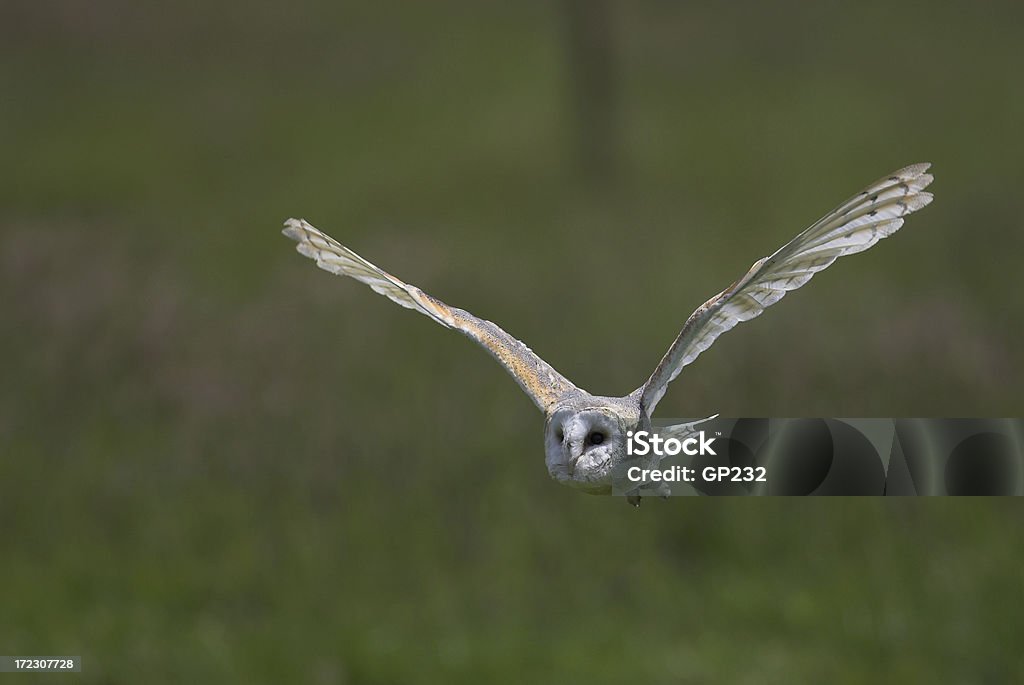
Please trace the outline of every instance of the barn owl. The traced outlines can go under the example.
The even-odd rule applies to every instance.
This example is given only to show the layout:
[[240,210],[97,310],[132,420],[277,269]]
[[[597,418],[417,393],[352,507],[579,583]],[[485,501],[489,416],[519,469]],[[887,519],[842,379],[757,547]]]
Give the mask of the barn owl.
[[[495,324],[448,305],[383,270],[301,219],[286,220],[283,234],[297,242],[297,250],[327,272],[352,277],[400,305],[419,312],[443,326],[461,332],[481,345],[504,367],[545,415],[544,438],[547,471],[555,481],[592,494],[625,494],[632,504],[638,504],[642,495],[667,494],[663,484],[636,486],[625,477],[628,467],[654,468],[660,456],[632,456],[626,442],[636,431],[652,431],[651,416],[670,383],[722,334],[743,321],[752,319],[841,256],[862,252],[903,226],[905,216],[931,203],[932,195],[924,190],[934,179],[928,172],[929,164],[915,164],[889,175],[848,199],[768,257],[756,261],[744,276],[694,310],[646,383],[624,397],[597,396],[577,387],[522,343]],[[693,430],[694,424],[682,424],[657,430],[662,435],[684,436]]]

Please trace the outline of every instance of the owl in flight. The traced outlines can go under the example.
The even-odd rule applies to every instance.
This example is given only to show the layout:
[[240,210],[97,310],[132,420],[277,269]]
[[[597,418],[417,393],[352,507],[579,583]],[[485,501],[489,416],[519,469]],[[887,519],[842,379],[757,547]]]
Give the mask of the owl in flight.
[[[579,388],[516,339],[495,324],[448,305],[370,263],[300,218],[285,221],[284,235],[298,242],[297,252],[316,261],[317,266],[329,272],[357,279],[401,306],[417,311],[445,327],[461,332],[485,348],[509,372],[545,416],[545,450],[547,470],[555,481],[594,494],[626,494],[630,502],[638,505],[641,495],[666,494],[664,490],[649,490],[624,478],[628,467],[655,468],[660,457],[627,455],[628,434],[651,429],[651,415],[672,381],[722,334],[742,322],[753,318],[842,256],[864,251],[903,226],[903,217],[931,203],[932,195],[924,190],[933,180],[928,164],[916,164],[902,169],[872,184],[834,209],[774,253],[755,262],[745,275],[693,311],[646,383],[624,397],[595,396]],[[665,437],[687,435],[695,424],[680,424],[655,431]]]

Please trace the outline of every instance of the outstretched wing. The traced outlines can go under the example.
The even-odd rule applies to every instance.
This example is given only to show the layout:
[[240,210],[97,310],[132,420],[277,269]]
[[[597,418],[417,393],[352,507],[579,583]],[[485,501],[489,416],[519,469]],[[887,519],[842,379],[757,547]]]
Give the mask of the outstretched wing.
[[578,389],[528,348],[525,344],[511,336],[494,323],[476,317],[461,309],[449,306],[425,293],[417,287],[407,284],[369,262],[301,219],[290,219],[285,222],[284,235],[296,241],[298,253],[315,260],[320,268],[335,274],[349,276],[370,286],[374,291],[387,297],[401,306],[418,311],[444,326],[461,332],[477,342],[502,364],[541,410],[545,411],[565,395]]
[[816,273],[830,266],[838,257],[862,251],[895,232],[903,225],[905,215],[922,208],[931,202],[932,194],[923,191],[934,179],[926,172],[930,164],[916,164],[905,168],[871,185],[836,208],[769,257],[757,261],[745,275],[731,286],[701,305],[687,320],[680,333],[640,392],[642,405],[650,415],[671,381],[702,352],[710,347],[719,336],[739,323],[756,317],[790,291],[803,285]]

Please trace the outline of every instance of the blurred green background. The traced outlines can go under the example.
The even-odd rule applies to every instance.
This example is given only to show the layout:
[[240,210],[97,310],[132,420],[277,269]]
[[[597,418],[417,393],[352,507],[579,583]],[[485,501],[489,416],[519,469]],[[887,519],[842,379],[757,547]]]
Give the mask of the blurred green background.
[[497,321],[587,390],[623,395],[645,379],[691,310],[848,195],[906,163],[933,161],[936,202],[871,252],[844,261],[759,319],[724,337],[670,387],[659,416],[1022,416],[1021,300],[1024,13],[1021,3],[754,3],[584,2],[182,3],[7,0],[0,10],[0,261],[2,386],[0,412],[0,654],[82,654],[86,670],[52,682],[567,683],[1012,682],[1024,679],[1022,507],[1016,500],[665,500],[632,509],[619,499],[581,496],[549,481],[543,464],[542,417],[489,357],[462,338],[302,259],[278,232],[283,218],[302,215],[377,263],[450,303]]

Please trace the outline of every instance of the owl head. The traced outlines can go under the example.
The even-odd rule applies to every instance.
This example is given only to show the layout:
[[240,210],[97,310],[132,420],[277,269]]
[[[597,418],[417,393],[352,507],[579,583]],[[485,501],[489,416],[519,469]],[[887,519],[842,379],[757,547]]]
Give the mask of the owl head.
[[550,476],[558,482],[596,494],[610,494],[617,473],[627,458],[627,433],[636,427],[636,418],[621,411],[615,406],[592,406],[583,408],[567,407],[558,408],[548,416],[545,428],[545,441],[546,463]]

